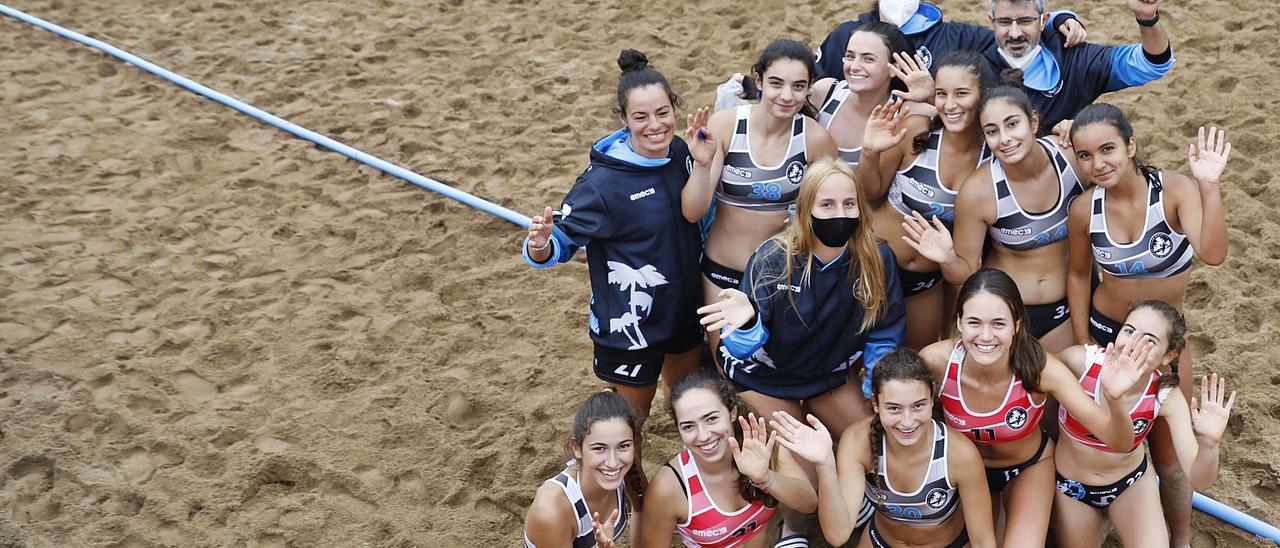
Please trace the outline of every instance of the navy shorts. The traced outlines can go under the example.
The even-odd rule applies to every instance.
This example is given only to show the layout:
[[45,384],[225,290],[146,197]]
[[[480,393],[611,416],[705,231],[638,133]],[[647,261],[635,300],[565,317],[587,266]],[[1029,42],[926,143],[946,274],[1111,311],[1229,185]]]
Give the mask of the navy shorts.
[[663,363],[667,354],[679,354],[692,350],[704,342],[704,332],[699,324],[695,323],[687,329],[680,330],[680,334],[673,340],[638,350],[622,350],[610,348],[595,344],[593,369],[597,377],[612,384],[640,388],[654,385],[660,377]]

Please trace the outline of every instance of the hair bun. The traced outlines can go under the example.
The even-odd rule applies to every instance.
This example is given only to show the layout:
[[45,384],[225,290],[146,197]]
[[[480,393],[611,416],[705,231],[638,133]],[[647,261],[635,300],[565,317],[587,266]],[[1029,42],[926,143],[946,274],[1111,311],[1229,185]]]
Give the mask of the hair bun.
[[617,61],[618,65],[623,73],[646,68],[649,66],[647,57],[640,51],[633,49],[624,49],[620,54]]
[[1001,71],[999,77],[1002,83],[1018,86],[1023,86],[1024,73],[1021,69],[1013,68],[1009,68]]

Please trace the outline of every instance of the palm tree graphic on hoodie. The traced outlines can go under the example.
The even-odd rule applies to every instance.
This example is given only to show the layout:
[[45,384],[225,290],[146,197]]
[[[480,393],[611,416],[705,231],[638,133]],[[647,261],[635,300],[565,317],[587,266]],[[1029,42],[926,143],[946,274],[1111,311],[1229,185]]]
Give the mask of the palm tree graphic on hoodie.
[[[637,270],[617,261],[606,261],[609,271],[607,279],[610,285],[619,285],[620,291],[629,292],[629,310],[620,317],[609,319],[610,332],[622,332],[631,342],[630,350],[646,348],[648,344],[640,329],[641,313],[649,313],[654,297],[637,289],[654,287],[668,283],[667,279],[652,265],[647,264]],[[633,337],[631,331],[635,331]]]

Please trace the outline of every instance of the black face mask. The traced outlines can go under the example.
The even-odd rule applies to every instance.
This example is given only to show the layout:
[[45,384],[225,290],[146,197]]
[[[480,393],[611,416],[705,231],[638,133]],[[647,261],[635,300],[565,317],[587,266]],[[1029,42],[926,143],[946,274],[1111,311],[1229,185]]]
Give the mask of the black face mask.
[[860,226],[860,218],[838,217],[822,219],[811,215],[811,221],[814,232],[818,239],[825,245],[829,247],[844,247]]

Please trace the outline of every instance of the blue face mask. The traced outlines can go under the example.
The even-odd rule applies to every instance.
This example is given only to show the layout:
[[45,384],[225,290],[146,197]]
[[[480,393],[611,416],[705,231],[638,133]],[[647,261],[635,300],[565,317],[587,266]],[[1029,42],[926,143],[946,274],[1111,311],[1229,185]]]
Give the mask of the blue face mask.
[[815,236],[825,245],[829,247],[844,247],[860,227],[860,218],[842,217],[827,218],[823,219],[811,215],[811,222]]

